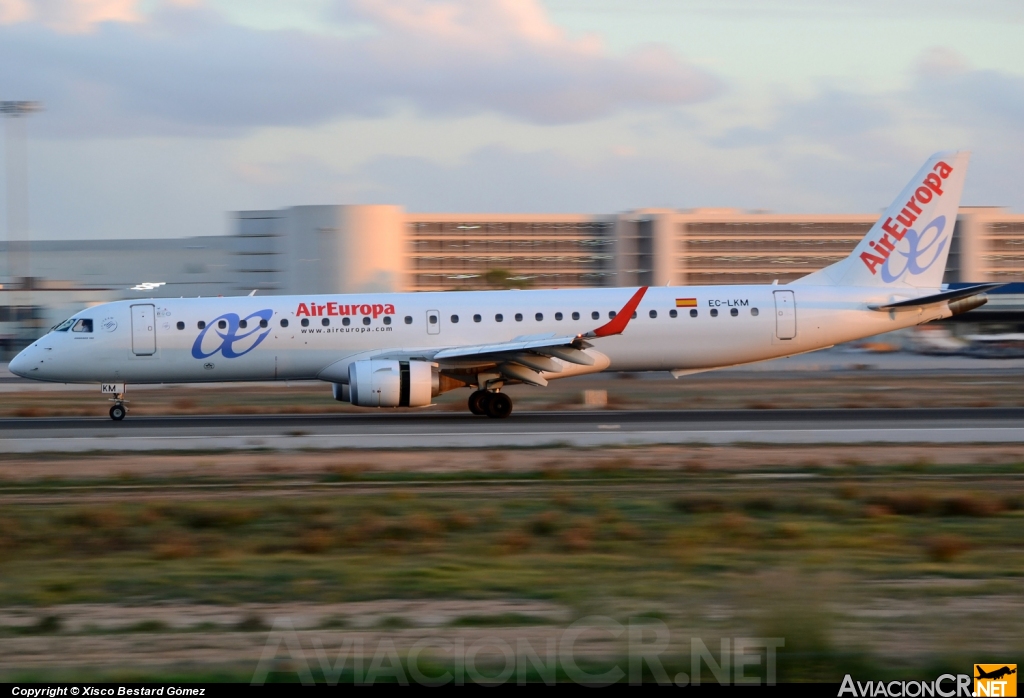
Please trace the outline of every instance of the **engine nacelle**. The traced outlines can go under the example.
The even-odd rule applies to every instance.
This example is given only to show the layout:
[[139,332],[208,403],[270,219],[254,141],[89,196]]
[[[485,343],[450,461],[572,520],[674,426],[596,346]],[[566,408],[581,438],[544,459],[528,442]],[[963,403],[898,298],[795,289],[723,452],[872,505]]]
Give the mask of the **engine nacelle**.
[[350,404],[367,407],[418,407],[430,405],[432,396],[438,394],[439,382],[438,376],[430,362],[421,361],[373,360],[354,361],[348,368],[348,394]]

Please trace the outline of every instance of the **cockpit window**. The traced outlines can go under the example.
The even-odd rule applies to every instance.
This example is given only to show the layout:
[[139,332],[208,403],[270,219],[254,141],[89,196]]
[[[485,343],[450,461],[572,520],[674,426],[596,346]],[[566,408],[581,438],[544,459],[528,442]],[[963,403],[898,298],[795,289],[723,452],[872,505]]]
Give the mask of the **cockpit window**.
[[69,330],[71,326],[75,324],[75,319],[71,318],[62,322],[54,327],[51,331],[60,332],[65,332]]
[[78,320],[72,328],[72,332],[92,333],[93,329],[93,319],[82,319]]

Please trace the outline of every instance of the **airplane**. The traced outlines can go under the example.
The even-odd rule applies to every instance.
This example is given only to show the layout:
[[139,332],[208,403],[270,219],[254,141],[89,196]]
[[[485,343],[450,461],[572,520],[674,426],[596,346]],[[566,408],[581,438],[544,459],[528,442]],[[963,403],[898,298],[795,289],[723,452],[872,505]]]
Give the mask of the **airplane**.
[[978,675],[974,678],[981,679],[992,679],[996,680],[1016,673],[1016,668],[1012,669],[1008,666],[1004,666],[1000,668],[987,673],[979,667],[977,667]]
[[512,413],[512,402],[503,388],[514,383],[545,387],[551,380],[606,371],[671,371],[674,377],[808,352],[965,312],[986,303],[985,292],[1002,284],[979,284],[950,291],[942,282],[970,154],[962,151],[937,153],[928,160],[846,259],[786,284],[758,285],[528,290],[126,300],[99,305],[75,314],[18,354],[9,365],[11,373],[34,380],[70,383],[100,383],[102,392],[113,395],[110,418],[120,421],[127,413],[124,396],[128,384],[292,380],[319,380],[332,384],[335,399],[364,407],[426,407],[441,392],[469,388],[468,409],[474,414],[503,419]]

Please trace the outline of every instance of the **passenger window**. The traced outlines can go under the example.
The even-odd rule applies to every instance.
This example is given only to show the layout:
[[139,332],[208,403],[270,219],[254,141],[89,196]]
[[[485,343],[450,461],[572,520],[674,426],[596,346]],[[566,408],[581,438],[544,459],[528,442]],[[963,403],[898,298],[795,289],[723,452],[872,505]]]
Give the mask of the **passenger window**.
[[495,315],[495,321],[501,323],[499,322],[503,322],[503,314],[499,314],[501,313]]
[[572,317],[573,320],[578,320],[580,319],[580,315],[579,312],[573,312],[571,317]]
[[636,319],[638,315],[636,311],[634,311],[631,316],[631,319]]
[[286,319],[282,319],[280,322],[280,326],[283,328],[287,328],[290,322]]
[[362,321],[364,325],[370,325],[372,319],[368,316],[364,316]]
[[477,314],[476,313],[473,317],[474,322],[478,323],[482,321],[482,319],[481,315]]
[[696,318],[698,315],[698,311],[695,309],[691,309],[689,314],[691,315],[689,316]]
[[438,323],[438,316],[432,314],[428,316],[428,322],[429,324],[434,325]]
[[322,326],[329,326],[330,322],[329,318],[324,317],[326,318],[322,318],[321,322]]
[[591,315],[593,320],[597,320],[601,317],[598,311],[594,311]]
[[555,316],[555,320],[560,321],[563,319],[563,314],[560,312],[556,312],[554,318]]
[[346,317],[342,317],[342,322],[343,326],[349,326],[351,322],[350,318]]
[[197,326],[198,330],[202,330],[206,328],[206,325],[205,321],[198,321]]
[[653,319],[656,318],[657,318],[657,311],[652,309],[649,313],[649,317]]
[[668,312],[671,318],[675,318],[679,315],[676,309],[672,309]]
[[453,324],[458,323],[459,321],[459,316],[457,315],[452,315],[450,319]]
[[404,321],[406,325],[412,324],[413,320],[412,316],[405,316]]
[[517,322],[521,322],[523,320],[523,316],[521,313],[517,313],[516,315],[515,313],[515,319]]
[[737,308],[732,308],[730,311],[730,315],[734,317],[738,316],[739,313]]
[[383,321],[385,325],[390,326],[392,319],[390,316],[384,316]]
[[179,320],[176,324],[177,329],[180,330],[184,330],[185,328],[185,323]]
[[756,317],[757,316],[759,315],[759,311],[758,308],[754,307],[756,308],[751,308],[751,315]]
[[613,318],[617,315],[616,311],[609,311],[608,315],[609,319],[615,319]]
[[302,327],[308,327],[309,325],[309,319],[307,318],[303,318],[300,323]]
[[89,333],[93,332],[93,323],[92,319],[79,319],[76,323],[72,329],[72,332]]
[[535,320],[539,322],[544,320],[544,318],[542,313],[536,313],[535,316]]
[[226,329],[227,327],[227,322],[224,320],[220,320],[218,323],[218,327],[221,329]]
[[239,321],[239,328],[242,329],[246,329],[248,324],[246,320],[245,321],[244,319]]
[[710,315],[713,317],[717,317],[718,315],[718,310],[714,308],[713,307],[710,311]]
[[268,327],[268,321],[262,318],[259,324],[260,328],[264,328]]

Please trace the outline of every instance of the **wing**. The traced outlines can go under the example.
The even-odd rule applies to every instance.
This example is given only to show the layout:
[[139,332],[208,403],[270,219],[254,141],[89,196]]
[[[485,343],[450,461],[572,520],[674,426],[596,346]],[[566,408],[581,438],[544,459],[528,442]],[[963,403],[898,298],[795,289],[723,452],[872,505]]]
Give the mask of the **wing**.
[[602,357],[605,363],[600,366],[594,355],[587,353],[586,349],[593,347],[592,341],[620,334],[624,331],[648,288],[640,287],[609,322],[591,331],[574,335],[558,335],[554,334],[522,336],[506,342],[434,348],[401,349],[372,352],[348,357],[328,366],[317,375],[322,380],[344,383],[348,378],[348,366],[354,361],[368,358],[433,361],[438,364],[443,376],[468,384],[507,382],[511,380],[538,386],[546,386],[548,381],[542,374],[561,373],[572,375],[602,370],[607,364],[607,358]]
[[591,331],[575,335],[547,335],[518,337],[508,342],[446,348],[437,351],[431,358],[442,367],[457,371],[467,371],[474,374],[491,368],[505,378],[533,385],[546,386],[548,381],[541,373],[560,373],[565,370],[563,365],[553,359],[583,367],[594,366],[596,362],[594,357],[584,351],[594,345],[588,341],[621,334],[625,329],[648,288],[642,286],[609,322]]

